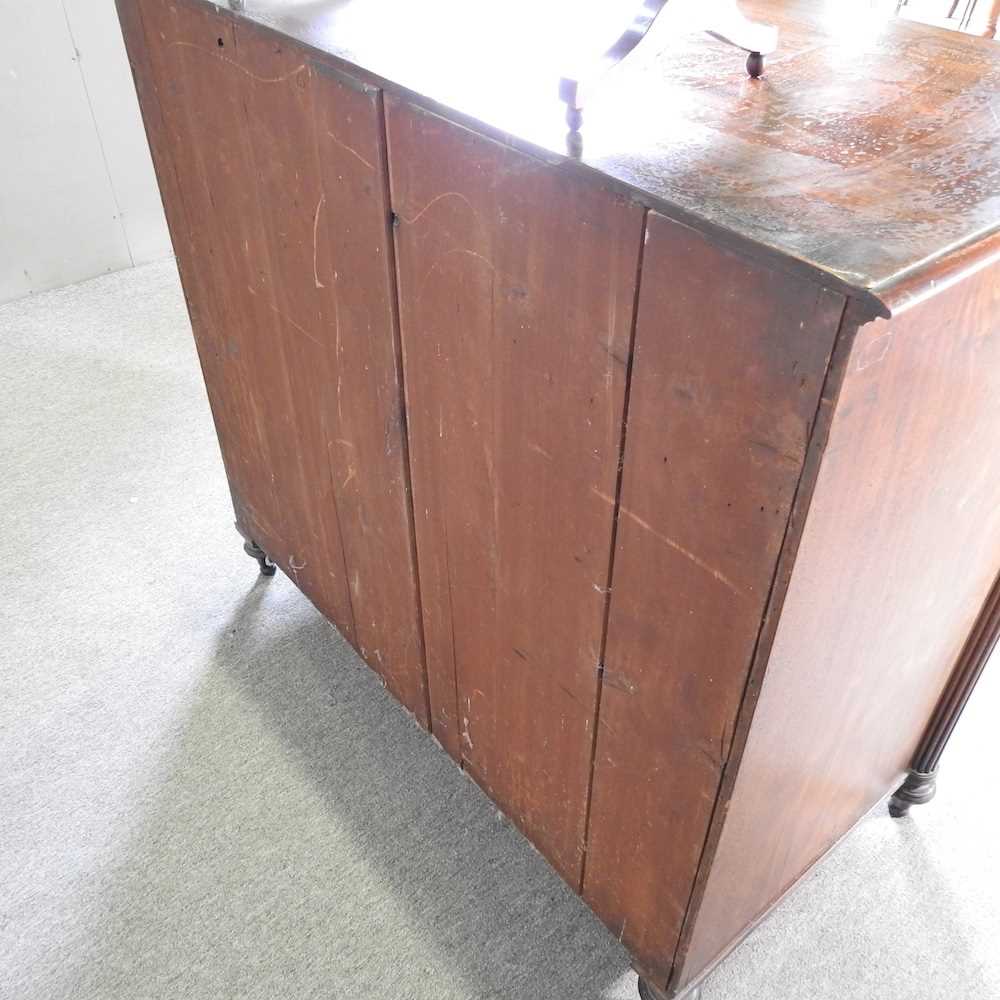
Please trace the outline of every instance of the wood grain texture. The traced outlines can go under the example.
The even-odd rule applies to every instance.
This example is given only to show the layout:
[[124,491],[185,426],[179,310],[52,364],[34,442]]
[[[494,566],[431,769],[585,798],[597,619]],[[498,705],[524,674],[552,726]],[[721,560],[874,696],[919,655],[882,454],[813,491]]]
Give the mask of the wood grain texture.
[[[263,461],[265,443],[260,432],[248,418],[250,395],[259,391],[237,358],[229,358],[229,373],[224,373],[224,290],[217,286],[222,277],[222,268],[217,266],[212,274],[201,254],[205,233],[199,233],[194,223],[203,205],[193,196],[189,207],[183,188],[183,179],[190,180],[198,166],[189,158],[184,176],[175,162],[173,140],[177,130],[169,131],[158,87],[157,65],[163,61],[162,52],[155,63],[153,58],[167,37],[166,32],[157,30],[147,45],[140,0],[118,0],[118,11],[179,270],[229,484],[241,529],[263,537],[262,524],[250,525],[248,512],[240,510],[239,495],[250,495],[250,469]],[[273,492],[265,487],[257,507],[274,508]],[[209,25],[204,15],[195,18],[195,24]],[[260,522],[268,522],[268,514],[260,514]]]
[[328,442],[336,508],[343,541],[357,644],[363,658],[385,678],[389,688],[427,727],[429,723],[422,625],[420,616],[399,339],[381,93],[313,64],[314,122],[322,189],[313,212],[315,282],[334,290],[334,348],[324,391],[335,400],[334,436]]
[[712,246],[698,232],[650,214],[642,274],[606,660],[601,698],[584,897],[622,940],[653,982],[665,985],[712,810],[831,351],[844,304],[841,296],[773,272]]
[[356,646],[404,704],[426,723],[426,695],[409,504],[380,101],[378,91],[318,70],[302,51],[191,4],[139,0],[151,64],[165,137],[156,158],[169,154],[189,238],[177,248],[185,274],[199,274],[188,290],[196,333],[241,529],[253,536]]
[[720,815],[721,837],[704,865],[709,874],[678,988],[692,981],[724,954],[799,876],[897,783],[911,760],[989,592],[1000,563],[1000,463],[994,446],[1000,427],[1000,269],[993,267],[893,319],[864,326],[855,341],[784,607],[732,797]]
[[396,100],[388,100],[387,117],[398,254],[401,330],[404,353],[416,523],[434,733],[572,885],[579,886],[599,659],[603,631],[625,385],[643,210],[542,160],[527,157]]

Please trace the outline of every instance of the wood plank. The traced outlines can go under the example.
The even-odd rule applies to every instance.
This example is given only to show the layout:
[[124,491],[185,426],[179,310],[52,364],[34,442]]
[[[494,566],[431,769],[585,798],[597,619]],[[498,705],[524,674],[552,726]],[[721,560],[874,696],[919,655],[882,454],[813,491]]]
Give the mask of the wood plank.
[[717,248],[695,231],[650,213],[642,275],[606,657],[601,695],[584,896],[656,984],[666,984],[708,827],[826,371],[844,305],[843,297]]
[[602,640],[625,386],[642,220],[642,209],[545,161],[526,156],[394,99],[386,102],[398,261],[400,306],[418,548],[434,733],[572,885],[580,885],[598,667]]
[[[248,186],[228,184],[217,163],[239,164],[250,156],[233,127],[243,108],[224,82],[229,65],[209,56],[218,38],[232,42],[231,30],[223,18],[194,9],[136,0],[135,8],[144,27],[151,91],[141,95],[148,127],[154,106],[159,123],[151,145],[159,177],[174,179],[167,191],[173,237],[197,345],[239,524],[278,555],[275,526],[279,521],[278,505],[270,475],[271,462],[265,406],[276,398],[263,385],[262,366],[253,355],[258,338],[243,333],[254,325],[245,290],[247,269],[241,260],[256,207]],[[183,216],[187,239],[178,243],[176,217]]]
[[[320,529],[339,539],[348,584],[355,645],[363,657],[383,676],[394,695],[426,724],[428,719],[421,630],[418,615],[403,417],[380,92],[308,62],[299,46],[285,45],[249,26],[237,26],[238,60],[249,79],[243,80],[247,127],[254,154],[255,183],[268,241],[269,273],[260,272],[257,293],[271,294],[283,341],[295,421],[295,444],[304,461],[302,487]],[[332,576],[338,571],[321,544],[322,570]],[[297,578],[303,567],[289,567]]]
[[427,709],[408,487],[380,99],[377,91],[318,69],[298,46],[282,44],[261,30],[183,3],[142,3],[146,31],[159,39],[151,48],[168,140],[191,229],[192,266],[208,276],[198,287],[209,322],[200,324],[207,357],[206,380],[222,404],[221,438],[239,519],[319,608],[338,625],[404,704],[426,724]]
[[1000,567],[1000,464],[995,445],[1000,427],[1000,266],[995,265],[893,320],[863,326],[854,345],[791,582],[732,797],[711,866],[679,985],[683,987],[723,955],[802,873],[899,781],[934,711]]

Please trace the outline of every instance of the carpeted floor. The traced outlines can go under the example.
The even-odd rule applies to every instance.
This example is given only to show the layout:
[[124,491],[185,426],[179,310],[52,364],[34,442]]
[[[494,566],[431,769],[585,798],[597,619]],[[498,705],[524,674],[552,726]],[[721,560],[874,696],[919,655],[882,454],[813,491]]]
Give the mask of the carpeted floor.
[[[0,599],[0,996],[6,1000],[109,1000],[259,998],[374,1000],[603,1000],[635,997],[635,978],[620,947],[475,788],[393,702],[338,635],[280,574],[267,583],[241,550],[175,271],[165,262],[0,306],[0,549],[5,571]],[[704,1000],[826,1000],[878,998],[990,1000],[1000,997],[1000,861],[995,784],[1000,677],[988,675],[948,755],[940,797],[904,823],[872,815],[708,981]]]

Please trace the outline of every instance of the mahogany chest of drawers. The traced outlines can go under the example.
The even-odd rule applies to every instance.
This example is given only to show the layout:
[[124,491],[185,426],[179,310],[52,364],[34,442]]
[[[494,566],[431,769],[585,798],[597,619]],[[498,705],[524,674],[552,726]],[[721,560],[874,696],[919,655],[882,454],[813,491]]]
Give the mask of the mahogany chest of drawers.
[[374,2],[251,0],[237,13],[200,0],[117,0],[241,531],[267,571],[273,560],[341,631],[393,692],[629,948],[649,996],[683,996],[855,822],[915,770],[893,803],[896,813],[929,796],[938,756],[1000,629],[1000,235],[1000,134],[993,102],[1000,87],[1000,48],[905,22],[881,24],[859,42],[836,24],[836,3],[748,4],[781,27],[781,47],[762,80],[749,80],[728,49],[706,37],[672,32],[619,66],[587,110],[582,147],[567,155],[560,109],[512,52],[499,61],[444,34],[450,7],[441,0],[383,12]]

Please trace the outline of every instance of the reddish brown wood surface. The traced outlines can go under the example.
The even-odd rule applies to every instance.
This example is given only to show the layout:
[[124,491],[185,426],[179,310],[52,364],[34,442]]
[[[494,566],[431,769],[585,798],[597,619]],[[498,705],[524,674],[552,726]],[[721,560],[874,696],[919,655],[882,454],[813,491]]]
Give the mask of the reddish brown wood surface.
[[[711,42],[680,40],[669,81],[633,68],[671,110],[666,144],[615,115],[588,133],[607,154],[580,166],[510,136],[490,137],[418,106],[426,97],[385,96],[373,84],[384,60],[345,76],[328,36],[343,10],[258,2],[244,18],[193,0],[118,0],[240,528],[262,545],[602,917],[657,986],[673,995],[699,977],[898,777],[912,755],[1000,566],[1000,465],[994,455],[1000,420],[1000,271],[986,193],[997,172],[981,97],[1000,71],[993,54],[910,27],[891,29],[850,79],[899,68],[872,86],[869,111],[826,110],[825,47],[815,45],[816,6],[797,0],[783,12],[787,77],[733,93]],[[912,126],[889,158],[878,153],[902,114]],[[628,192],[696,227],[651,214],[643,250],[643,207]],[[901,313],[891,322],[856,328],[876,308]],[[928,103],[922,75],[929,60],[941,67]],[[976,152],[977,166],[956,173],[955,162]],[[286,27],[300,42],[283,37],[257,20]],[[969,107],[953,115],[956,87]]]
[[842,297],[718,249],[692,230],[651,214],[643,265],[606,660],[601,698],[584,896],[656,981],[666,983],[713,807],[832,348],[844,305]]
[[897,318],[863,327],[854,346],[768,667],[717,849],[704,861],[709,874],[679,986],[689,982],[724,952],[798,877],[896,783],[908,764],[990,589],[1000,562],[1000,463],[996,446],[1000,425],[1000,273],[996,265]]
[[418,546],[434,732],[571,884],[579,885],[600,650],[603,630],[625,385],[642,219],[641,208],[552,166],[393,100],[386,103],[399,270],[399,289]]
[[161,176],[172,173],[188,230],[177,240],[188,297],[239,520],[322,611],[342,629],[408,708],[426,722],[426,697],[409,506],[380,100],[378,91],[316,69],[301,50],[190,4],[139,0],[163,135],[153,143]]
[[[779,27],[779,46],[762,80],[748,80],[741,54],[666,13],[634,53],[594,86],[587,102],[579,170],[627,190],[652,209],[679,219],[781,265],[811,272],[815,280],[855,290],[873,306],[898,299],[897,286],[931,288],[939,261],[964,243],[974,256],[987,233],[1000,230],[996,199],[1000,169],[1000,121],[994,102],[1000,83],[1000,46],[976,37],[893,17],[840,0],[740,0],[744,13]],[[445,114],[466,114],[514,142],[526,140],[557,154],[567,152],[564,108],[556,98],[556,80],[566,69],[564,44],[569,36],[586,35],[594,17],[617,4],[563,5],[571,24],[560,25],[551,15],[560,5],[473,5],[457,20],[453,0],[430,0],[393,8],[392,31],[387,28],[381,0],[331,0],[310,3],[252,0],[241,16],[273,27],[441,106]],[[490,38],[492,45],[464,44],[476,38]]]

